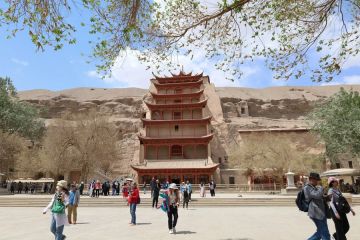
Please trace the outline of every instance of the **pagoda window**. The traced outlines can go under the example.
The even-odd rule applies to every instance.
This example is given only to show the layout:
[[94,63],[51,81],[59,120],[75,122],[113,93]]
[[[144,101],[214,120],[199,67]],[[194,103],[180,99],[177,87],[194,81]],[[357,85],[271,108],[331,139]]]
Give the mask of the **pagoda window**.
[[183,153],[183,150],[181,145],[174,145],[172,146],[171,147],[171,157],[182,157]]
[[181,119],[182,116],[180,115],[182,115],[181,112],[173,112],[173,118],[174,120],[178,120]]
[[175,94],[181,94],[183,92],[182,89],[175,89]]
[[155,120],[161,120],[161,115],[160,111],[153,111],[152,114],[152,119]]
[[169,155],[169,150],[168,146],[159,146],[158,149],[158,154],[157,159],[161,160],[168,159]]
[[174,128],[174,129],[177,133],[179,130],[179,125],[175,125]]
[[174,103],[181,103],[183,101],[180,99],[176,99],[175,98]]

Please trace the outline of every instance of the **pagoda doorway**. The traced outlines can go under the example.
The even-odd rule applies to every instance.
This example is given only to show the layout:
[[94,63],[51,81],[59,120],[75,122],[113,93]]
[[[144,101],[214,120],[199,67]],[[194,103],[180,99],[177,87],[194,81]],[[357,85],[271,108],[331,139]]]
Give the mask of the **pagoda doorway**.
[[171,183],[180,184],[181,180],[179,176],[171,176]]

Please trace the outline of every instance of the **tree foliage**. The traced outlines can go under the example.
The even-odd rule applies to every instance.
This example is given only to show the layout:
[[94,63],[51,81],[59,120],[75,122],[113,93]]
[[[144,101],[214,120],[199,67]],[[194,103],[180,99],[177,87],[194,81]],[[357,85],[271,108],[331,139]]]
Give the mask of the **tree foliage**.
[[39,140],[45,131],[45,127],[43,121],[39,119],[39,111],[34,107],[24,102],[19,101],[16,96],[16,91],[14,86],[9,78],[0,78],[0,130],[11,134],[16,133],[21,136],[27,138],[31,140]]
[[360,97],[358,92],[352,90],[348,91],[342,89],[336,94],[323,103],[317,106],[309,116],[312,129],[321,136],[326,145],[326,150],[328,155],[333,162],[336,158],[336,155],[341,154],[352,154],[359,157],[360,151]]
[[14,35],[21,30],[26,30],[38,49],[48,45],[60,50],[64,43],[72,44],[76,42],[74,35],[77,25],[66,18],[84,9],[90,13],[91,17],[87,22],[90,26],[90,34],[96,34],[97,38],[92,56],[99,60],[98,71],[109,73],[118,56],[128,49],[137,50],[139,59],[160,71],[161,67],[178,67],[176,59],[180,55],[192,57],[200,52],[217,62],[216,67],[227,72],[232,80],[241,75],[241,64],[260,58],[265,58],[270,69],[275,72],[274,77],[280,79],[300,78],[310,71],[312,81],[331,81],[334,75],[340,73],[343,66],[349,58],[359,55],[360,43],[358,26],[360,21],[360,0],[305,0],[301,1],[291,0],[229,0],[208,1],[190,0],[153,1],[141,0],[83,0],[77,4],[62,0],[7,0],[0,9],[0,21],[9,31],[10,35]]
[[[287,171],[292,171],[301,174],[307,173],[311,170],[321,170],[324,163],[320,154],[318,155],[309,153],[305,146],[306,145],[311,145],[314,141],[313,137],[309,136],[303,136],[304,140],[307,143],[302,142],[299,136],[288,134],[290,135],[285,136],[274,134],[260,134],[252,133],[251,135],[244,138],[244,141],[240,147],[235,149],[232,152],[229,159],[233,166],[245,169],[248,169],[247,173],[264,175],[269,174],[278,178],[281,179]],[[312,147],[317,147],[314,143]]]
[[23,149],[24,141],[25,140],[21,138],[16,134],[11,134],[3,132],[0,131],[0,173],[4,173],[8,175],[9,175],[10,172],[14,172],[15,164],[15,160],[19,154],[20,154]]
[[115,127],[104,118],[94,113],[68,116],[64,119],[58,119],[55,125],[49,128],[45,137],[43,150],[41,155],[47,170],[57,176],[61,176],[70,171],[75,170],[80,170],[82,175],[82,179],[85,180],[97,171],[107,175],[111,173],[112,164],[116,159],[118,150],[116,145],[117,135],[117,131]]

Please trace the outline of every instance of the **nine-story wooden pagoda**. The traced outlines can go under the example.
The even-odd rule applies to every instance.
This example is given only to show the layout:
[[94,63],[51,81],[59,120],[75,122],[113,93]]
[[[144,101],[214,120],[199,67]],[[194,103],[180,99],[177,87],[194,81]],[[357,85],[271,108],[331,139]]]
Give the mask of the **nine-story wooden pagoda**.
[[209,78],[205,77],[201,74],[194,75],[185,73],[181,71],[176,75],[174,74],[170,77],[159,77],[154,75],[155,78],[151,80],[153,86],[151,91],[152,101],[145,101],[150,113],[148,117],[142,119],[145,135],[139,135],[140,145],[140,159],[139,164],[131,166],[137,173],[139,182],[149,182],[152,177],[158,178],[161,182],[166,181],[178,183],[189,180],[192,183],[208,182],[212,177],[219,164],[214,164],[211,158],[210,142],[213,136],[210,129],[211,116],[205,116],[205,108],[207,104],[207,99],[204,94],[205,85],[209,83]]

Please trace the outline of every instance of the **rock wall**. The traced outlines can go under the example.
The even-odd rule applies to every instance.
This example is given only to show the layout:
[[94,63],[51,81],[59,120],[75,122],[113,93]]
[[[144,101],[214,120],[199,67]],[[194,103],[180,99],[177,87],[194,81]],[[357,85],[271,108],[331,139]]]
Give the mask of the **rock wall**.
[[[262,89],[234,88],[217,88],[212,84],[208,84],[205,90],[205,94],[209,99],[206,111],[213,116],[211,129],[215,135],[211,143],[212,155],[214,163],[220,163],[223,169],[228,169],[227,160],[232,148],[238,146],[241,142],[241,138],[237,130],[247,128],[294,128],[307,127],[304,116],[319,102],[324,100],[339,91],[340,87],[360,91],[360,85],[346,86],[304,87],[278,87]],[[148,90],[135,88],[119,89],[107,89],[79,88],[55,92],[44,90],[37,90],[20,92],[19,96],[21,100],[29,102],[42,109],[42,116],[46,121],[46,125],[51,125],[53,119],[60,118],[63,114],[85,113],[93,110],[109,117],[110,121],[114,123],[122,134],[118,142],[120,150],[119,159],[114,165],[117,175],[131,175],[130,163],[139,161],[139,143],[137,135],[143,131],[140,118],[149,112],[142,100],[149,98]]]

